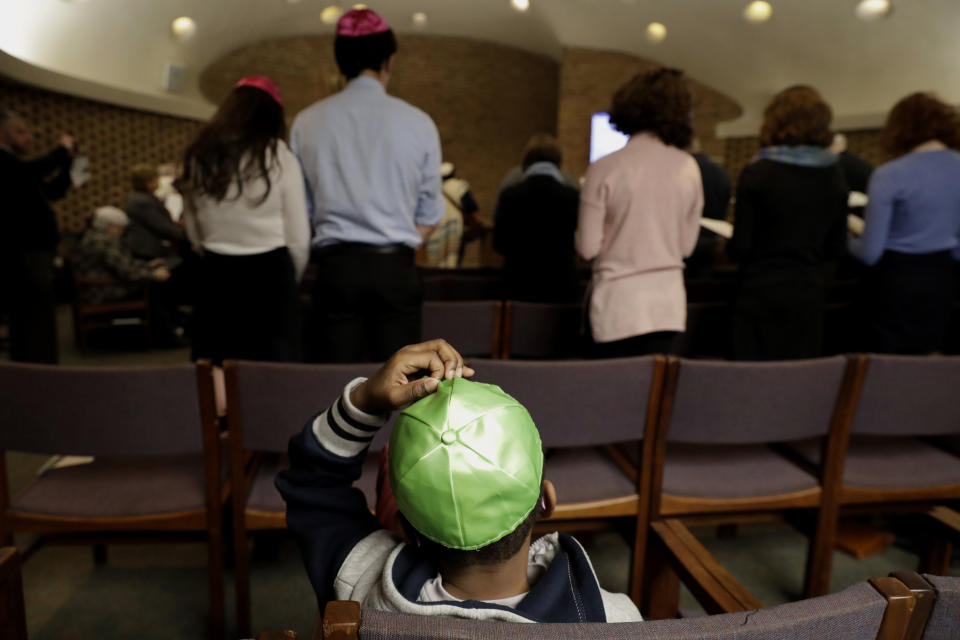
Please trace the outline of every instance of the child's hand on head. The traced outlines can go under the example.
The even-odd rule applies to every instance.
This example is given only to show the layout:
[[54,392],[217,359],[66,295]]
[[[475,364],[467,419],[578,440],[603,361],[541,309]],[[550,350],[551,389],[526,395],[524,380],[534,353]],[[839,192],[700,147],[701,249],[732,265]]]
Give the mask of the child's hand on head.
[[457,377],[470,378],[475,372],[463,363],[463,359],[457,351],[443,339],[438,339],[405,347],[398,351],[371,377],[351,392],[350,400],[357,409],[372,414],[386,413],[405,406],[435,391],[440,381]]

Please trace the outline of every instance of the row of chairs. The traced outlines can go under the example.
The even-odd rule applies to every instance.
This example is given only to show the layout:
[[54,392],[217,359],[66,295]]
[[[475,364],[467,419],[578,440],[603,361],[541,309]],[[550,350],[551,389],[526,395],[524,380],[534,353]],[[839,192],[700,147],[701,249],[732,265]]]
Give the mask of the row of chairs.
[[[807,595],[826,593],[838,511],[853,505],[913,507],[945,530],[960,529],[952,511],[930,510],[930,504],[960,499],[960,465],[955,455],[916,437],[960,435],[960,406],[952,395],[960,382],[960,358],[842,357],[783,363],[736,363],[681,360],[659,356],[608,361],[553,362],[473,360],[479,380],[499,384],[530,409],[548,451],[546,472],[557,487],[561,502],[547,527],[575,529],[624,518],[635,522],[630,593],[648,615],[668,618],[676,613],[676,574],[703,574],[706,554],[677,518],[720,517],[736,521],[750,514],[798,511],[816,515],[807,572]],[[376,365],[295,365],[227,361],[222,380],[210,365],[123,369],[55,367],[0,365],[0,450],[97,456],[93,463],[50,470],[11,500],[4,471],[0,476],[0,544],[9,544],[12,531],[81,535],[155,531],[190,533],[208,543],[212,635],[219,638],[223,628],[222,517],[228,500],[232,504],[239,630],[250,631],[248,531],[285,528],[284,504],[272,485],[276,472],[285,465],[287,438],[357,375],[370,375]],[[387,427],[374,440],[359,483],[373,505],[378,457],[390,433]],[[735,588],[722,587],[729,593],[719,598],[704,587],[697,593],[708,612],[722,612],[717,601],[750,601]],[[931,546],[924,565],[931,573],[945,572],[950,546]],[[663,548],[695,551],[699,569],[664,562]],[[222,436],[226,440],[228,474],[221,465]]]
[[[582,305],[490,300],[428,301],[424,303],[422,333],[424,337],[443,335],[466,356],[502,359],[570,359],[582,357],[588,350],[585,313]],[[729,307],[723,303],[694,303],[688,305],[687,331],[677,336],[670,353],[690,357],[726,357],[730,350],[731,321]]]
[[[722,638],[729,640],[818,640],[824,638],[842,638],[846,640],[946,640],[960,637],[960,578],[946,578],[909,572],[896,572],[885,578],[877,578],[855,585],[835,594],[759,610],[738,609],[724,614],[698,618],[664,620],[617,624],[591,623],[520,625],[508,623],[397,614],[362,608],[358,602],[339,601],[328,604],[316,627],[313,640],[379,640],[413,638],[420,640],[485,640],[489,638],[504,638],[548,640],[578,640],[583,637],[604,640],[640,640],[669,638],[673,640],[699,640],[705,638]],[[259,634],[258,640],[291,640],[298,636],[293,632]]]

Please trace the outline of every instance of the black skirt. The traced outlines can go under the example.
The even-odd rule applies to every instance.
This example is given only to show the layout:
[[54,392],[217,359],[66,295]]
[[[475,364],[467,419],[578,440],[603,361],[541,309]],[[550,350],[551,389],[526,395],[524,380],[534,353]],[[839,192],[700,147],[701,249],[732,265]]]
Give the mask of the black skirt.
[[955,294],[954,264],[950,251],[922,254],[909,254],[887,251],[867,275],[867,322],[869,329],[869,350],[879,353],[906,354],[924,354],[941,351],[944,346]]
[[193,359],[207,358],[218,364],[226,359],[295,362],[301,360],[299,298],[294,268],[287,248],[279,248],[265,253],[250,255],[226,255],[205,251],[200,263],[193,327]]

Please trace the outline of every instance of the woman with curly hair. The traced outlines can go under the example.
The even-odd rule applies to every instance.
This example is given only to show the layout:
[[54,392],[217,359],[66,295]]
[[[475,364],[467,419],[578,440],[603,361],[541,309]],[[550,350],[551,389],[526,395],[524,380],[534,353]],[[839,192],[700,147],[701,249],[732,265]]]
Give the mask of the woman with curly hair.
[[283,105],[277,87],[269,78],[257,76],[241,79],[185,153],[183,175],[176,184],[185,197],[187,230],[193,243],[203,248],[194,318],[193,358],[209,358],[218,363],[227,358],[276,361],[295,361],[301,359],[298,286],[309,259],[310,228],[307,215],[305,187],[299,163],[284,141],[286,130]]
[[863,236],[850,240],[850,252],[872,268],[868,277],[868,321],[871,328],[871,350],[888,353],[919,354],[934,352],[942,348],[955,294],[954,260],[960,260],[960,154],[955,151],[960,145],[960,117],[955,109],[928,93],[915,93],[899,101],[889,114],[883,134],[884,146],[893,159],[876,170],[870,181]]
[[691,143],[691,97],[681,70],[661,69],[638,74],[614,94],[609,118],[614,127],[631,138],[624,148],[599,160],[589,167],[581,194],[576,247],[582,258],[594,260],[589,312],[596,357],[615,357],[668,352],[677,333],[686,330],[686,295],[683,277],[683,258],[690,255],[696,244],[704,198],[698,165],[691,155],[682,150]]
[[740,265],[739,290],[734,313],[734,356],[741,360],[772,360],[810,358],[823,354],[824,265],[827,260],[840,257],[845,251],[847,186],[836,154],[826,150],[834,138],[830,128],[833,113],[818,91],[808,86],[794,86],[776,95],[765,109],[760,138],[761,149],[755,162],[743,169],[737,185],[734,234],[727,246],[728,255]]

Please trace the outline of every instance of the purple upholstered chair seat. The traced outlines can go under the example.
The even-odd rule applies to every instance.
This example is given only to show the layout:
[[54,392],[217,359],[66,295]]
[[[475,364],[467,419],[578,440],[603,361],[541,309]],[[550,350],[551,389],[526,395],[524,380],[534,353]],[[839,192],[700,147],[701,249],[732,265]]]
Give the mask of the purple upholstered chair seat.
[[960,637],[960,577],[944,577],[929,575],[924,575],[925,579],[933,585],[937,592],[937,597],[923,636],[921,640],[955,640]]
[[768,495],[788,494],[818,487],[818,480],[764,445],[702,445],[679,443],[668,443],[663,480],[663,492],[670,495],[706,498],[750,498]]
[[72,517],[129,517],[205,509],[204,482],[204,467],[202,455],[187,455],[121,459],[99,458],[89,464],[48,470],[12,501],[10,509],[21,512]]
[[[286,454],[265,454],[253,482],[247,503],[247,509],[258,511],[281,512],[286,512],[286,504],[274,486],[274,480],[278,472],[289,467],[289,461]],[[355,485],[362,490],[367,500],[368,506],[372,509],[376,503],[376,483],[379,466],[380,451],[370,453],[365,461],[361,477]]]
[[[853,434],[851,438],[846,458],[843,484],[853,487],[884,489],[906,489],[928,487],[949,484],[960,484],[960,458],[917,439],[861,435]],[[804,440],[790,445],[793,450],[813,464],[819,464],[820,449],[819,440]]]
[[605,500],[637,494],[635,481],[628,477],[600,450],[590,447],[553,449],[546,458],[544,476],[555,485],[559,504],[564,504]]
[[888,602],[870,584],[863,582],[836,594],[749,612],[709,616],[691,619],[676,619],[626,623],[513,624],[437,617],[393,614],[370,609],[362,609],[359,637],[365,640],[569,640],[584,638],[603,640],[689,640],[696,638],[712,638],[730,640],[875,640]]

